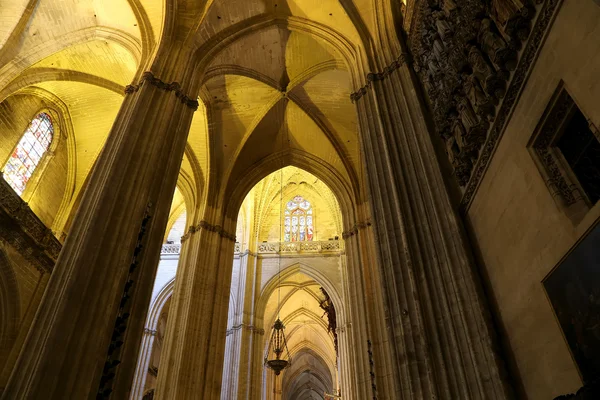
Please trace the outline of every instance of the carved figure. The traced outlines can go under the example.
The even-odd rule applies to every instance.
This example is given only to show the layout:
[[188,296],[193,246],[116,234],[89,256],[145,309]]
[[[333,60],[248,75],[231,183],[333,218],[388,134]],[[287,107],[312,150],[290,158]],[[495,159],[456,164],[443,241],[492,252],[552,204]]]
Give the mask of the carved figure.
[[457,109],[463,124],[467,131],[468,132],[474,127],[478,125],[479,121],[471,105],[467,99],[461,96],[456,96],[456,107]]
[[482,116],[494,116],[494,108],[492,103],[483,91],[477,78],[474,74],[470,74],[462,73],[463,89],[477,113]]
[[472,168],[472,162],[470,157],[462,152],[454,136],[448,136],[446,139],[446,151],[448,155],[450,161],[454,169],[454,172],[460,185],[460,186],[464,186],[468,182]]
[[459,161],[460,149],[454,136],[449,136],[446,140],[446,151],[448,155],[449,159],[452,164],[452,165],[456,165]]
[[506,83],[496,75],[479,50],[476,46],[472,45],[469,49],[468,56],[468,60],[472,68],[474,75],[478,78],[487,94],[499,98],[503,98]]
[[440,39],[439,35],[435,32],[431,30],[432,42],[432,46],[433,52],[435,55],[438,61],[442,63],[445,61],[446,57],[446,50]]
[[498,23],[503,27],[507,24],[509,20],[523,16],[527,16],[528,10],[523,1],[519,0],[492,0],[491,5],[491,13]]
[[515,51],[507,47],[503,39],[493,31],[493,23],[489,18],[485,18],[481,21],[478,35],[478,39],[483,49],[493,63],[501,68],[505,68],[512,72],[516,67],[517,59],[517,55]]
[[460,148],[462,148],[466,146],[465,139],[467,133],[464,126],[459,118],[455,116],[452,120],[452,124],[451,128],[452,134]]
[[439,36],[445,43],[447,39],[452,36],[453,32],[451,26],[446,20],[446,16],[443,11],[434,11],[432,14],[433,18],[435,18],[435,23]]
[[444,10],[449,14],[457,10],[458,7],[455,1],[453,0],[444,0],[443,7]]
[[459,71],[463,69],[467,64],[467,58],[462,50],[455,46],[451,46],[447,52],[448,54],[448,59],[451,65],[454,67],[455,71]]
[[429,72],[432,77],[434,77],[438,76],[441,72],[440,66],[435,57],[435,55],[431,54],[427,57],[427,61]]

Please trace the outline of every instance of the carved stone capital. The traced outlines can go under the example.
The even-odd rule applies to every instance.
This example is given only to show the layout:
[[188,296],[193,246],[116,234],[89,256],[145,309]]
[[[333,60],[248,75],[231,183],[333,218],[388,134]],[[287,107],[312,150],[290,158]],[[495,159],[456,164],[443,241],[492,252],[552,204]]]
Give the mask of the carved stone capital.
[[181,89],[181,85],[177,82],[166,83],[154,76],[154,75],[151,71],[147,71],[142,74],[141,79],[137,85],[127,85],[125,89],[125,94],[131,94],[137,92],[143,84],[147,83],[167,92],[174,92],[176,96],[181,102],[183,104],[195,111],[198,109],[199,105],[198,101],[187,96]]
[[367,89],[370,87],[372,82],[384,80],[388,76],[393,72],[405,64],[412,64],[412,59],[409,53],[402,53],[397,59],[393,61],[380,72],[371,72],[367,74],[367,84],[355,91],[356,92],[351,93],[350,98],[352,102],[357,101],[367,93]]
[[357,234],[358,234],[359,230],[361,230],[371,226],[373,224],[369,221],[366,221],[362,222],[357,222],[352,228],[347,231],[342,232],[342,238],[346,239]]
[[192,235],[201,230],[205,230],[211,232],[217,233],[220,236],[231,241],[235,243],[236,242],[236,238],[235,234],[232,234],[226,231],[225,229],[218,225],[213,225],[202,219],[198,224],[194,226],[190,226],[187,233],[181,237],[182,244],[186,240]]

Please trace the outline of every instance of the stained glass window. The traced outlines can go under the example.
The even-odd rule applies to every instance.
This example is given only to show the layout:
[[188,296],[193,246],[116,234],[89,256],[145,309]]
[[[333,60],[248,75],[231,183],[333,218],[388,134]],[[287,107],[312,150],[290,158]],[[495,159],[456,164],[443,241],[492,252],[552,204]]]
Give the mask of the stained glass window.
[[52,142],[54,130],[50,115],[46,113],[39,113],[31,122],[3,169],[3,177],[7,181],[17,194],[21,195],[33,173]]
[[284,226],[284,239],[286,242],[307,241],[312,241],[314,229],[313,222],[313,212],[311,204],[301,196],[298,195],[288,202],[285,209]]

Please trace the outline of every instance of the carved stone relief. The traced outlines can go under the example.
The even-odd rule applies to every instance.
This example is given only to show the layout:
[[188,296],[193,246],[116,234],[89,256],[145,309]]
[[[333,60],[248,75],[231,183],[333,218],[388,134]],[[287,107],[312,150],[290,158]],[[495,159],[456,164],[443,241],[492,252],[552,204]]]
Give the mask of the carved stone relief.
[[416,15],[409,38],[409,43],[413,56],[415,69],[422,82],[430,104],[437,132],[446,142],[446,149],[459,184],[464,187],[468,182],[480,151],[486,140],[488,131],[497,114],[497,109],[504,98],[511,74],[518,66],[518,54],[531,31],[531,21],[537,11],[531,0],[466,0],[459,3],[454,0],[428,0],[421,2],[415,11]]

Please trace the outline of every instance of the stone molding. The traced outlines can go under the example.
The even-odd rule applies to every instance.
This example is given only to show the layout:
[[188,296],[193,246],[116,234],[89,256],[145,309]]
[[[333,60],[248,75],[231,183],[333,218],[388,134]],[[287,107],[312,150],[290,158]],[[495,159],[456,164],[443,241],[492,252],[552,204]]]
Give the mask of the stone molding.
[[156,77],[154,75],[151,71],[147,71],[142,74],[141,79],[137,85],[127,85],[125,88],[125,94],[131,94],[137,92],[142,85],[146,82],[162,90],[169,92],[174,92],[176,96],[181,102],[183,104],[194,111],[198,109],[199,105],[198,101],[187,96],[181,89],[181,85],[177,82],[167,83]]
[[197,225],[190,226],[187,233],[180,238],[182,243],[191,237],[195,233],[201,230],[205,230],[211,232],[217,233],[220,236],[231,241],[235,243],[236,242],[236,238],[235,234],[228,233],[225,229],[218,225],[213,225],[202,219]]
[[499,109],[494,123],[491,129],[467,184],[460,205],[460,212],[464,215],[468,210],[494,154],[498,143],[502,137],[512,114],[513,107],[520,96],[531,71],[538,56],[538,51],[545,39],[546,34],[555,15],[564,0],[547,0],[542,8],[525,49],[520,57],[519,66],[515,72],[502,104]]
[[357,101],[367,93],[367,89],[371,87],[372,82],[384,80],[388,76],[393,72],[405,64],[410,64],[411,61],[410,54],[406,53],[402,53],[396,60],[392,61],[389,66],[385,67],[382,72],[369,72],[367,75],[367,84],[360,88],[355,92],[351,93],[350,98],[352,102]]
[[249,256],[258,257],[258,254],[247,249],[243,252],[239,252],[235,254],[241,258],[242,257]]
[[149,328],[144,328],[144,334],[151,336],[155,336],[157,335],[157,331]]
[[359,230],[361,230],[371,226],[373,224],[369,221],[364,221],[366,222],[360,222],[355,224],[352,228],[347,231],[342,232],[342,239],[346,239],[359,233]]
[[243,324],[236,325],[226,331],[226,336],[228,336],[232,334],[236,331],[243,329],[246,329],[247,331],[255,333],[260,335],[264,335],[265,332],[264,329],[258,328],[253,325]]
[[50,229],[46,227],[24,201],[19,197],[5,180],[0,178],[0,240],[15,249],[41,273],[51,273],[62,247],[61,243],[55,237]]

